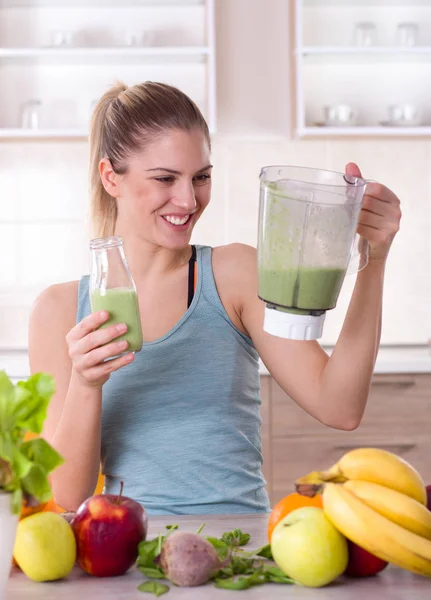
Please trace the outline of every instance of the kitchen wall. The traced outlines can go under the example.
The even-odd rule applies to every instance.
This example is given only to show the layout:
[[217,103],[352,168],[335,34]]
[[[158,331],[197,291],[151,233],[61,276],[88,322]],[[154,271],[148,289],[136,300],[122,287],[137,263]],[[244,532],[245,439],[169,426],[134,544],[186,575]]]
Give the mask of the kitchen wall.
[[[425,344],[430,336],[431,326],[428,307],[431,296],[431,224],[430,205],[431,141],[425,138],[391,139],[296,140],[292,131],[292,104],[294,93],[290,60],[291,26],[289,20],[289,3],[284,0],[216,0],[218,133],[213,138],[214,187],[212,203],[196,229],[193,242],[215,245],[237,241],[255,245],[257,228],[258,177],[261,166],[268,164],[293,164],[341,170],[348,161],[357,162],[366,178],[378,180],[392,188],[401,199],[403,212],[402,227],[394,243],[388,263],[385,285],[382,343],[387,344]],[[88,148],[85,142],[1,142],[0,150],[0,349],[26,349],[28,316],[35,295],[48,284],[75,278],[88,271],[88,234],[86,229],[87,169]],[[336,341],[356,276],[348,276],[337,308],[328,314],[322,343],[330,345]]]

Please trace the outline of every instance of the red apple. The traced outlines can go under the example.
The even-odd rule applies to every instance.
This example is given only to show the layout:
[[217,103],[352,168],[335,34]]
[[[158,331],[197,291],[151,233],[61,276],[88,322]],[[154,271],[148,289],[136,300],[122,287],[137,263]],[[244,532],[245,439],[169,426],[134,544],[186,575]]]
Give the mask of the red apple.
[[80,505],[71,524],[77,541],[77,562],[84,571],[95,576],[104,577],[123,575],[137,560],[139,543],[146,538],[148,521],[146,512],[142,505],[127,497],[122,497],[123,482],[121,482],[120,495],[101,494],[90,497]]
[[385,568],[388,564],[387,562],[375,556],[351,541],[347,539],[349,556],[348,564],[344,574],[354,577],[365,577],[377,574]]
[[430,511],[431,509],[431,484],[426,486],[427,498],[427,507]]

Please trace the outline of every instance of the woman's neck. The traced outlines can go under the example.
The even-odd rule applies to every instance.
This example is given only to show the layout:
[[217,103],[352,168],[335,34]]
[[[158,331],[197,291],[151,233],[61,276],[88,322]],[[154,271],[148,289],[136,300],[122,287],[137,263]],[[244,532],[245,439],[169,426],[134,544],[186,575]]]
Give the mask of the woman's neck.
[[[126,236],[122,235],[124,244],[124,249],[127,261],[132,274],[135,280],[150,277],[153,275],[162,275],[173,271],[189,263],[191,255],[191,249],[190,245],[177,249],[168,249],[134,236]],[[115,235],[121,235],[120,231],[115,230]]]

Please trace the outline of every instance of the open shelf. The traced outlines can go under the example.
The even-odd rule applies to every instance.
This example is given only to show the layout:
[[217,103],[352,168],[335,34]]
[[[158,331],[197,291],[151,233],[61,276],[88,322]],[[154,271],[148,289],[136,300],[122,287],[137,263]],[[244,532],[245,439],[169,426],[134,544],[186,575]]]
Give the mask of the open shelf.
[[379,54],[386,55],[405,55],[409,56],[416,55],[431,55],[431,46],[418,46],[420,45],[411,47],[389,46],[358,47],[352,46],[306,46],[299,48],[294,52],[298,55],[306,56],[315,55],[360,55],[367,56]]
[[301,137],[322,136],[326,137],[329,136],[370,136],[368,137],[376,136],[383,137],[381,136],[406,137],[431,136],[431,126],[425,126],[406,127],[374,126],[333,127],[319,126],[308,126],[298,129],[298,133]]
[[209,48],[205,46],[178,46],[174,47],[162,46],[140,47],[119,47],[78,47],[56,48],[49,47],[43,48],[0,48],[0,60],[27,59],[70,59],[77,60],[83,59],[87,62],[93,59],[114,58],[122,59],[137,58],[148,60],[157,59],[164,59],[170,61],[189,59],[204,58],[209,54]]
[[0,128],[0,139],[60,139],[58,138],[73,140],[86,140],[88,136],[88,130],[84,129],[42,129],[6,128]]
[[[74,7],[72,8],[83,7],[118,7],[118,0],[0,0],[0,8],[10,9],[19,8],[46,7],[59,8]],[[205,0],[123,0],[122,5],[125,6],[179,6],[203,5]]]
[[[0,0],[1,39],[0,44],[0,82],[3,90],[0,132],[0,140],[21,140],[54,139],[87,140],[90,107],[110,85],[119,80],[131,85],[144,81],[163,81],[181,89],[196,101],[206,118],[211,132],[216,130],[216,109],[214,11],[214,0],[114,0]],[[32,130],[21,129],[20,106],[34,98],[41,102],[40,128]],[[68,45],[50,45],[57,32],[71,32],[72,43]],[[126,45],[133,35],[136,39],[137,45]]]
[[348,6],[355,7],[378,7],[405,6],[408,4],[413,7],[416,6],[430,6],[429,0],[355,0],[304,0],[304,6],[317,7],[324,7],[335,6],[344,7]]
[[[431,113],[427,99],[431,91],[431,0],[295,0],[295,29],[293,53],[296,90],[295,131],[299,137],[369,137],[398,138],[431,136]],[[325,106],[348,104],[357,114],[360,125],[345,127],[327,127],[322,123]],[[411,105],[419,109],[424,126],[392,126],[387,123],[389,108],[394,105]],[[362,46],[354,44],[356,25],[367,22],[375,24],[374,46]],[[398,28],[401,23],[413,23],[417,25],[416,45],[411,46],[397,45],[399,39]]]

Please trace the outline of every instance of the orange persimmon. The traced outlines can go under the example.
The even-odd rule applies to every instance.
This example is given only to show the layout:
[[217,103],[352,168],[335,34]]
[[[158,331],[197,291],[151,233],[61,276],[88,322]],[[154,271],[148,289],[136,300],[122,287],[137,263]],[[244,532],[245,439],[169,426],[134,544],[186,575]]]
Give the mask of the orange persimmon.
[[59,513],[64,511],[57,505],[53,499],[51,499],[44,503],[34,505],[30,504],[24,499],[23,502],[20,515],[20,520],[38,512],[54,512]]
[[317,495],[313,497],[305,496],[295,492],[293,492],[280,500],[273,508],[270,514],[268,524],[268,541],[271,542],[272,533],[275,527],[279,522],[282,519],[288,514],[294,510],[306,506],[313,506],[322,508],[323,504],[321,495]]

